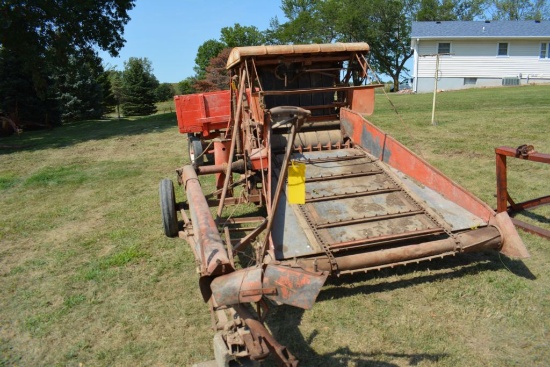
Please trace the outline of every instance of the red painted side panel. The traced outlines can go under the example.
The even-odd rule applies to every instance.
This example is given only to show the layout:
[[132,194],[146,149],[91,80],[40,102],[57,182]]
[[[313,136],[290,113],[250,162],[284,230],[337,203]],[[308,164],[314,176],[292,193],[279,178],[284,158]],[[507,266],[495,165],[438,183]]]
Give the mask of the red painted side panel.
[[361,114],[370,115],[374,112],[375,92],[375,88],[370,88],[366,89],[362,88],[360,89],[353,89],[348,92],[348,100],[350,104],[352,110]]
[[187,95],[179,95],[174,97],[177,118],[180,133],[203,133],[203,135],[208,136],[210,131],[226,128],[231,115],[230,106],[230,90],[219,91],[195,94]]
[[462,187],[453,181],[393,138],[377,128],[356,112],[341,108],[341,115],[342,127],[347,135],[357,144],[366,149],[381,160],[424,185],[436,191],[445,197],[487,222],[495,215],[494,211],[486,204]]

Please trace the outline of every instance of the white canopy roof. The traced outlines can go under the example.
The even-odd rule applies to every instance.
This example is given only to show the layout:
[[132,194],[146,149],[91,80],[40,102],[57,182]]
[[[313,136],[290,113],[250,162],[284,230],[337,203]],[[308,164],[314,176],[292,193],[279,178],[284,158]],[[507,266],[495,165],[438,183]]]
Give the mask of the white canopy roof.
[[228,58],[226,68],[229,69],[240,63],[243,58],[254,56],[266,56],[271,55],[276,56],[280,55],[303,54],[353,52],[367,52],[371,49],[368,44],[364,42],[359,42],[357,43],[342,43],[320,44],[290,45],[260,46],[239,47],[233,48]]

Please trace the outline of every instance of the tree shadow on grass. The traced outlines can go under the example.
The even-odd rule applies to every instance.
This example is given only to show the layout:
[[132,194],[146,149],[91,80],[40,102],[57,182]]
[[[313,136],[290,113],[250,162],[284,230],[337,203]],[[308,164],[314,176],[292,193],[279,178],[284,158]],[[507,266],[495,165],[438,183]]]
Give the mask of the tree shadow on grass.
[[[409,287],[444,279],[453,279],[488,271],[499,271],[505,268],[518,276],[531,280],[537,279],[522,261],[510,259],[497,253],[469,253],[458,257],[448,258],[369,273],[365,273],[328,279],[327,283],[330,287],[323,289],[317,298],[317,302],[344,298],[359,294],[375,294]],[[300,361],[300,366],[343,366],[366,367],[392,367],[398,365],[388,361],[397,359],[406,360],[407,366],[415,366],[426,360],[435,363],[449,356],[445,353],[426,354],[428,353],[411,354],[395,353],[385,351],[369,351],[361,352],[353,351],[346,347],[341,347],[323,355],[318,353],[310,346],[319,333],[316,329],[306,338],[297,326],[301,323],[305,311],[294,307],[284,305],[273,309],[268,318],[267,323],[275,338],[289,349]],[[405,275],[416,272],[425,272],[429,270],[428,274],[412,278],[408,277],[394,281],[384,279],[398,275]],[[361,283],[373,278],[382,279],[375,284],[360,284],[353,287],[344,286],[353,283]],[[277,365],[271,359],[263,365],[269,367]]]
[[92,140],[101,140],[116,137],[132,136],[156,132],[160,132],[177,126],[177,122],[175,113],[163,113],[136,119],[112,119],[90,120],[68,123],[62,125],[53,129],[28,131],[24,131],[19,137],[15,135],[5,138],[0,138],[0,156],[22,151],[33,151],[51,148],[61,148]]

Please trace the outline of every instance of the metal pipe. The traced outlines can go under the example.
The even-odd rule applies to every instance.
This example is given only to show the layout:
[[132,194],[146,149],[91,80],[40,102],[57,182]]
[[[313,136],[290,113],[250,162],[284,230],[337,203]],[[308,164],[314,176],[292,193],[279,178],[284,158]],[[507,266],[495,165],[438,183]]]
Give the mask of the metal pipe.
[[194,252],[201,264],[201,276],[208,276],[224,274],[234,271],[233,267],[226,251],[222,240],[218,232],[205,197],[203,193],[197,176],[195,170],[191,165],[183,166],[182,173],[183,181],[189,205],[191,220],[196,245]]
[[[297,133],[295,140],[294,148],[297,149],[301,148],[323,146],[321,147],[334,146],[343,142],[342,132],[339,130],[332,130],[310,131]],[[273,150],[281,150],[287,146],[287,136],[280,134],[272,134],[271,146]]]
[[[399,265],[399,263],[448,253],[471,252],[481,251],[489,249],[493,249],[497,250],[501,247],[502,239],[500,232],[496,227],[491,226],[456,235],[456,239],[450,238],[412,245],[403,246],[351,255],[336,257],[338,268],[340,271],[373,268],[391,264]],[[298,262],[303,268],[319,271],[331,271],[331,266],[329,260],[325,258],[299,260]]]
[[[220,164],[216,165],[198,166],[196,171],[198,175],[204,175],[222,173],[226,172],[228,168],[229,164],[225,163]],[[232,171],[240,173],[245,173],[245,160],[241,159],[236,161],[231,164]]]

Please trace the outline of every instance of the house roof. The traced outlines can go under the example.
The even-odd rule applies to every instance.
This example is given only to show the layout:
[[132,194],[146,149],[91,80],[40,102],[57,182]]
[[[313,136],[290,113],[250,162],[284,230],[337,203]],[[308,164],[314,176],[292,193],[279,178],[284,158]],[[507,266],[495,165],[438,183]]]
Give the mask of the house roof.
[[434,21],[412,22],[411,39],[417,39],[472,38],[550,38],[550,21],[537,21],[531,20],[529,21],[444,21],[438,22]]

